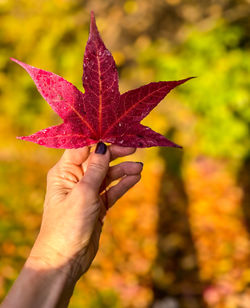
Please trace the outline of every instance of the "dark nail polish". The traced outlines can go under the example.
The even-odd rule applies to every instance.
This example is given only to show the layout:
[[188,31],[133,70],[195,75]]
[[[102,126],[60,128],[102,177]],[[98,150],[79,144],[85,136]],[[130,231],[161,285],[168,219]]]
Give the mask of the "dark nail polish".
[[107,146],[102,142],[98,142],[97,146],[95,150],[95,153],[100,154],[105,154],[107,150]]
[[136,162],[142,165],[142,168],[144,164],[141,162]]

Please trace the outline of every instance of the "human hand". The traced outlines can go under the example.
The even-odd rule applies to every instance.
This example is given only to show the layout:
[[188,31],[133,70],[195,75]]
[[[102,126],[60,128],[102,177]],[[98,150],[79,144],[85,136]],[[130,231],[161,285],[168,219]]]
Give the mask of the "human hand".
[[[129,155],[135,152],[135,148],[126,148],[113,145],[109,147],[102,143],[99,143],[95,152],[90,153],[90,148],[88,147],[77,149],[66,150],[57,164],[49,171],[47,179],[47,191],[45,199],[43,217],[40,231],[36,241],[28,259],[29,262],[42,262],[42,267],[47,269],[61,267],[66,267],[72,279],[76,282],[83,273],[87,271],[93,260],[97,252],[102,226],[102,222],[107,210],[125,193],[140,180],[140,174],[142,170],[142,164],[135,162],[124,162],[115,166],[109,167],[110,161],[118,157]],[[121,177],[121,181],[106,191],[105,188],[111,183]]]

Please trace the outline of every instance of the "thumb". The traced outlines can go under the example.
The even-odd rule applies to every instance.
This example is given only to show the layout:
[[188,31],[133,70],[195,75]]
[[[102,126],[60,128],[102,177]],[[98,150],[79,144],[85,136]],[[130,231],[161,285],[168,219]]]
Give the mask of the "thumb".
[[87,184],[89,188],[90,188],[97,193],[99,193],[100,187],[108,171],[109,167],[110,157],[110,153],[107,147],[103,142],[99,142],[96,147],[95,151],[90,155],[85,173],[82,179],[81,180],[82,184]]

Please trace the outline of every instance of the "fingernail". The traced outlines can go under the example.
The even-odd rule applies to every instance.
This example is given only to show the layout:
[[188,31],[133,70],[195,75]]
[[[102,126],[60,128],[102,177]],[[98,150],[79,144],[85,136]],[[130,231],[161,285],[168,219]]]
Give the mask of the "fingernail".
[[98,142],[97,147],[96,145],[95,153],[100,154],[105,154],[107,150],[107,146],[102,142]]
[[144,164],[141,162],[137,162],[135,163],[141,164],[142,168]]

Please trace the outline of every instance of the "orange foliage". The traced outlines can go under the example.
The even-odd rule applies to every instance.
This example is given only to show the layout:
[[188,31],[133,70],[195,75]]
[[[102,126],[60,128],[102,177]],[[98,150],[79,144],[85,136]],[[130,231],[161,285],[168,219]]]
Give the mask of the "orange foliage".
[[[209,307],[217,308],[238,307],[236,303],[241,303],[241,307],[250,307],[250,288],[246,288],[250,281],[249,268],[249,238],[245,227],[241,205],[242,191],[236,184],[231,172],[227,171],[225,163],[202,157],[194,160],[186,166],[186,184],[190,202],[189,207],[189,215],[194,242],[196,246],[199,262],[201,279],[206,281],[209,284],[204,293],[204,298]],[[240,294],[244,291],[244,295]]]

